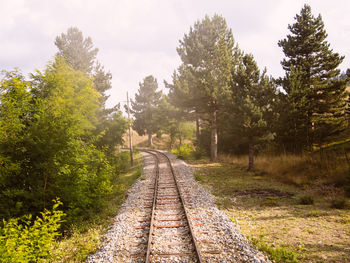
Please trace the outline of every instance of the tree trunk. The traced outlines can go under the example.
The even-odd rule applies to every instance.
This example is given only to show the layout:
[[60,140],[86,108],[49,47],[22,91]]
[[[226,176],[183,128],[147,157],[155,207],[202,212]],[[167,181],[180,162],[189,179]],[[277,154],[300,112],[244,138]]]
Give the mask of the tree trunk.
[[44,203],[43,208],[46,209],[46,198],[47,182],[47,178],[48,180],[46,173],[44,175],[44,181],[43,196],[43,201]]
[[152,135],[152,134],[150,131],[148,134],[148,146],[151,147],[153,146]]
[[254,170],[254,144],[253,142],[249,142],[249,160],[248,171],[253,172]]
[[216,162],[217,160],[217,145],[218,141],[217,134],[217,124],[216,119],[217,111],[215,108],[211,113],[211,160],[212,162]]
[[196,114],[196,135],[197,145],[200,146],[200,122],[198,114]]

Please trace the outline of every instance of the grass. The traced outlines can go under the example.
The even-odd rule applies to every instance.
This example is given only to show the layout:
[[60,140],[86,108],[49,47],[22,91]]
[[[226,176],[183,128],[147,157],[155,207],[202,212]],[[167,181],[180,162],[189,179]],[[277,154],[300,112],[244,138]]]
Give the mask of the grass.
[[[338,186],[345,184],[347,175],[349,170],[349,165],[347,159],[347,153],[340,151],[324,151],[311,154],[300,155],[284,154],[278,156],[258,155],[255,159],[255,167],[259,174],[263,175],[267,174],[280,181],[287,184],[293,184],[299,186],[314,184],[318,185],[331,184]],[[225,163],[232,163],[243,167],[247,167],[248,161],[248,156],[241,156],[219,155],[219,161]]]
[[[152,135],[153,147],[151,148],[164,150],[169,150],[169,136],[165,134],[160,137],[158,139],[156,135]],[[133,130],[132,133],[133,146],[135,147],[144,148],[148,148],[148,135],[139,136],[137,132]],[[129,135],[127,132],[123,137],[123,138],[126,143],[125,147],[128,147],[129,139]]]
[[293,263],[297,263],[299,262],[298,257],[298,253],[295,251],[287,247],[276,245],[278,246],[273,245],[273,246],[263,241],[262,238],[256,239],[258,238],[252,238],[250,239],[253,245],[261,251],[264,252],[269,255],[269,258],[277,262]]
[[[344,192],[340,189],[331,184],[325,184],[326,180],[317,175],[317,180],[308,179],[306,172],[298,173],[303,170],[298,167],[299,163],[306,168],[305,157],[299,158],[295,157],[288,159],[286,155],[273,160],[263,157],[257,164],[258,169],[256,173],[246,172],[246,160],[240,162],[235,159],[230,161],[226,155],[224,162],[211,163],[207,160],[189,161],[190,165],[195,169],[195,179],[216,196],[217,205],[235,222],[239,225],[242,233],[246,235],[256,247],[265,253],[276,262],[350,262],[350,220],[349,199],[344,197]],[[347,204],[344,209],[332,208],[332,200],[344,200]],[[300,200],[306,197],[308,205],[300,204]],[[275,175],[280,171],[285,170],[285,175]],[[301,177],[294,180],[292,176]],[[288,167],[295,170],[287,171]],[[289,177],[287,181],[283,176]],[[260,167],[264,168],[262,173]],[[328,182],[332,181],[329,177]]]
[[116,179],[115,184],[118,188],[117,192],[113,199],[109,201],[109,203],[106,208],[100,211],[87,221],[81,223],[81,225],[76,225],[72,227],[66,237],[60,241],[59,240],[58,246],[54,252],[61,259],[56,262],[85,262],[88,255],[96,251],[101,244],[101,237],[106,231],[109,225],[118,211],[125,198],[125,194],[130,187],[141,174],[142,158],[140,154],[137,154],[134,159],[135,163],[134,167],[129,167],[126,172],[119,175]]

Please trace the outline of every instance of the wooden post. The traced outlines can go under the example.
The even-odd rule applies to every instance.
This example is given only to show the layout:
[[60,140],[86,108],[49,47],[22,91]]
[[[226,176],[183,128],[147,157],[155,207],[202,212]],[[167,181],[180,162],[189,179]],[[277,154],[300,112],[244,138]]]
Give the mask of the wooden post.
[[132,138],[132,133],[131,126],[130,113],[129,102],[128,91],[127,93],[127,107],[128,113],[129,129],[129,141],[130,157],[130,163],[132,167],[134,163],[133,160],[133,155]]

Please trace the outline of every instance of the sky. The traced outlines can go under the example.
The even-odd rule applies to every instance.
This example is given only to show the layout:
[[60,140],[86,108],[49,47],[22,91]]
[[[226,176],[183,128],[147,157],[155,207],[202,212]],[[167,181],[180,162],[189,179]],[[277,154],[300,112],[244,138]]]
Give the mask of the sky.
[[276,44],[288,34],[288,24],[293,24],[295,15],[299,13],[305,3],[310,5],[315,16],[322,15],[331,49],[346,57],[340,67],[343,72],[350,67],[350,0],[317,0],[311,1],[291,0],[185,0],[58,0],[0,0],[0,70],[12,70],[17,66],[26,76],[36,69],[44,70],[49,61],[53,59],[58,49],[54,44],[56,36],[67,31],[68,27],[78,27],[85,37],[91,36],[94,45],[99,51],[97,58],[112,75],[112,88],[109,92],[110,97],[107,104],[111,106],[126,100],[127,90],[132,98],[137,91],[140,83],[146,76],[151,75],[157,78],[160,88],[164,89],[164,80],[171,83],[171,74],[182,63],[176,51],[180,41],[197,20],[202,20],[207,13],[210,17],[216,14],[223,15],[232,31],[235,41],[244,52],[253,54],[260,68],[266,67],[268,74],[277,77],[285,75],[279,62],[284,58],[282,49]]

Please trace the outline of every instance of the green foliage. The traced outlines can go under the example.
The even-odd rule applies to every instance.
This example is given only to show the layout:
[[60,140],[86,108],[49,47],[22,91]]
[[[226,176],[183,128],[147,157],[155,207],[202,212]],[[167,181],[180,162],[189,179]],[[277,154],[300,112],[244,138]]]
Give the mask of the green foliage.
[[[276,89],[269,77],[266,76],[266,69],[261,73],[252,55],[244,55],[241,62],[233,73],[233,79],[231,87],[231,98],[227,100],[226,111],[223,115],[225,127],[229,134],[235,134],[241,141],[245,141],[249,146],[249,155],[250,159],[249,166],[249,170],[254,170],[253,159],[256,144],[273,140],[274,135],[271,128],[274,114],[272,109],[276,96]],[[226,120],[230,120],[231,124],[225,124]]]
[[66,59],[67,63],[73,67],[73,69],[80,71],[84,73],[90,73],[92,70],[94,61],[96,56],[98,52],[98,49],[93,47],[92,41],[90,37],[84,38],[82,33],[77,27],[72,27],[67,29],[67,34],[63,33],[59,36],[56,37],[55,44],[59,50],[58,55],[61,57]]
[[[93,80],[83,73],[74,70],[61,59],[57,58],[54,63],[50,64],[44,73],[38,72],[32,76],[33,82],[25,81],[23,76],[16,72],[8,72],[0,84],[0,162],[0,216],[6,218],[14,217],[29,213],[37,214],[47,205],[47,201],[59,196],[63,202],[67,215],[67,223],[71,223],[82,216],[88,216],[88,211],[97,210],[102,206],[113,192],[111,181],[115,176],[115,166],[112,156],[115,145],[122,142],[122,136],[128,124],[119,111],[104,122],[104,129],[96,131],[97,115],[99,111],[99,94],[94,88]],[[99,134],[96,138],[93,133]]]
[[215,161],[217,157],[217,113],[220,107],[223,103],[223,99],[229,94],[229,85],[231,81],[231,72],[237,61],[237,57],[240,53],[237,47],[234,47],[234,41],[231,30],[227,26],[225,19],[218,15],[214,15],[211,19],[208,15],[202,20],[195,23],[190,29],[189,33],[184,35],[183,40],[180,40],[180,45],[177,50],[183,63],[179,68],[177,73],[175,72],[173,76],[173,85],[168,86],[170,87],[169,96],[173,97],[173,102],[180,107],[195,111],[197,115],[199,114],[203,117],[209,118],[211,133],[211,160]]
[[51,211],[46,210],[33,221],[31,215],[24,216],[20,218],[14,218],[7,220],[9,221],[4,220],[3,225],[0,229],[0,256],[1,254],[0,262],[8,263],[13,262],[45,262],[51,258],[51,252],[56,245],[56,238],[60,235],[59,230],[64,214],[62,211],[58,210],[58,206],[62,204],[59,200],[54,200],[54,204]]
[[160,124],[159,120],[163,116],[158,107],[161,101],[162,95],[162,91],[157,91],[158,87],[157,80],[151,75],[144,78],[143,82],[138,84],[140,87],[137,94],[135,94],[135,101],[131,101],[131,111],[135,118],[135,120],[133,124],[133,128],[137,131],[139,135],[143,135],[147,134],[149,137],[149,146],[152,146],[152,134],[153,134],[160,130]]
[[255,238],[251,238],[251,242],[252,242],[254,246],[256,246],[259,250],[268,254],[270,259],[273,260],[278,263],[278,262],[289,263],[298,263],[299,261],[297,252],[294,251],[284,246],[271,246],[265,242],[261,240]]
[[197,146],[191,153],[191,154],[195,160],[198,160],[202,158],[207,154],[205,150]]
[[[89,37],[85,38],[80,30],[76,27],[68,28],[67,33],[63,33],[59,36],[56,37],[55,44],[59,50],[57,56],[63,59],[75,70],[81,72],[88,76],[92,76],[94,89],[100,94],[98,101],[99,105],[98,116],[99,121],[104,121],[111,114],[117,111],[119,107],[115,106],[110,109],[105,109],[105,103],[109,96],[105,94],[106,91],[112,88],[111,80],[112,76],[110,72],[106,72],[102,64],[95,59],[99,49],[93,47],[92,39]],[[99,123],[98,125],[101,130],[104,123]]]
[[325,143],[329,142],[331,138],[338,134],[346,128],[347,122],[345,116],[346,106],[346,87],[348,80],[348,76],[342,78],[338,67],[342,62],[344,57],[334,52],[326,40],[327,36],[322,19],[321,15],[314,17],[311,12],[311,7],[305,4],[300,13],[295,16],[296,22],[288,27],[291,32],[285,39],[279,41],[278,45],[282,48],[286,58],[282,60],[281,64],[286,73],[285,77],[278,80],[278,83],[282,86],[286,93],[281,93],[280,120],[278,132],[280,140],[288,150],[299,151],[306,150],[311,150],[314,145],[320,146]]
[[118,174],[125,173],[128,168],[129,168],[130,160],[130,152],[128,151],[124,151],[117,154],[116,159],[116,173]]
[[191,156],[191,149],[190,145],[186,144],[181,145],[178,149],[176,149],[172,150],[172,153],[176,155],[177,155],[177,157],[184,160],[188,160]]
[[304,205],[310,205],[314,204],[314,197],[309,195],[305,195],[307,196],[302,196],[299,201],[299,204]]
[[126,118],[122,116],[121,111],[116,111],[115,113],[111,114],[108,118],[101,121],[98,126],[96,130],[97,136],[97,140],[95,144],[108,153],[108,155],[113,155],[114,152],[117,145],[123,145],[124,141],[123,140],[123,136],[126,131],[128,127],[128,122]]

